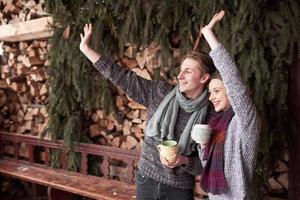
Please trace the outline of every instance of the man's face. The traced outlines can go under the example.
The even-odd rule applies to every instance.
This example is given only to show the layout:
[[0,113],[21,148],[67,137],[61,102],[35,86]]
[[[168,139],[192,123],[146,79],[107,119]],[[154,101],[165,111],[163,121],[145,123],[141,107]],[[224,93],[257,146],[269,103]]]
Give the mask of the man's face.
[[190,58],[186,58],[182,63],[180,67],[180,71],[177,77],[178,78],[179,86],[179,90],[186,95],[187,98],[194,99],[198,97],[202,93],[204,86],[205,82],[209,79],[209,75],[207,74],[202,75],[204,74],[200,71],[200,65],[197,61]]

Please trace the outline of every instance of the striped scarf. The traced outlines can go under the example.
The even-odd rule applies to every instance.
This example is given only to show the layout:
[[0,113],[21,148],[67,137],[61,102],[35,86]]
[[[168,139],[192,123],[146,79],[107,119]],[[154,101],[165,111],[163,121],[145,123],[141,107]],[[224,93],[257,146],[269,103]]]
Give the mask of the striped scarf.
[[229,124],[234,114],[234,113],[231,107],[226,110],[210,120],[209,120],[208,124],[212,127],[212,137],[208,145],[205,149],[203,159],[207,161],[202,173],[200,183],[201,188],[205,191],[214,194],[224,194],[227,190],[227,186],[225,177],[224,172],[224,144],[226,135],[226,131]]

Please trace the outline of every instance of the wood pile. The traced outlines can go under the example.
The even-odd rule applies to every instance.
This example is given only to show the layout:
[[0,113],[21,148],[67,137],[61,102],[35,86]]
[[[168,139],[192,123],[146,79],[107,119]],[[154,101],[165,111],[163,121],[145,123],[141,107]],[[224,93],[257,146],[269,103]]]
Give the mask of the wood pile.
[[[49,88],[46,84],[48,62],[46,58],[46,55],[49,49],[48,40],[32,40],[30,41],[7,43],[0,42],[0,56],[1,60],[0,65],[0,72],[1,76],[0,83],[0,117],[1,129],[6,131],[22,133],[29,132],[35,135],[39,134],[47,122],[47,115],[45,105],[47,101]],[[24,0],[4,0],[0,2],[0,22],[3,28],[7,24],[15,24],[39,18],[45,15],[44,8],[44,1]],[[31,35],[36,34],[31,30],[32,31]]]
[[[19,42],[6,44],[3,48],[8,61],[1,65],[1,77],[6,89],[3,93],[3,102],[7,96],[7,91],[10,91],[10,96],[14,90],[18,97],[12,98],[10,97],[2,107],[8,111],[5,116],[3,129],[10,131],[15,131],[20,133],[31,132],[36,135],[41,132],[47,121],[47,114],[44,106],[48,96],[48,88],[45,82],[47,78],[46,69],[48,65],[45,56],[49,47],[46,40],[42,41],[35,40],[30,42]],[[91,137],[101,144],[128,149],[140,149],[143,139],[147,116],[146,108],[138,104],[127,97],[125,93],[118,88],[115,101],[118,112],[115,114],[104,115],[103,111],[99,110],[91,114],[92,123],[89,128]],[[151,43],[148,47],[135,54],[136,49],[128,43],[126,50],[123,56],[118,63],[128,68],[137,74],[147,79],[151,79],[151,75],[161,64],[155,53],[160,49],[155,43]],[[41,17],[45,15],[43,8],[44,1],[26,0],[28,1],[6,0],[0,3],[1,11],[0,18],[1,24],[12,24]],[[159,76],[165,77],[162,71]]]
[[26,21],[42,17],[43,16],[47,15],[44,10],[44,0],[39,0],[37,1],[33,0],[1,0],[0,3],[0,25],[9,24],[14,24],[20,22]]
[[[90,132],[90,137],[102,145],[106,145],[128,149],[133,149],[140,150],[143,141],[147,118],[147,111],[145,107],[135,102],[126,95],[121,89],[117,87],[117,91],[114,97],[117,110],[116,113],[105,116],[101,109],[91,114],[91,120],[92,122],[89,128]],[[159,47],[154,41],[149,45],[135,54],[135,50],[133,46],[129,44],[125,46],[126,49],[122,57],[118,60],[118,64],[129,69],[145,79],[151,80],[155,70],[161,66],[161,58],[157,57],[157,51],[159,51]],[[158,73],[161,78],[167,78],[167,74],[170,70],[168,66]],[[172,84],[175,80],[169,80]]]
[[266,193],[270,196],[277,197],[287,197],[288,193],[288,171],[289,154],[287,146],[287,144],[284,153],[284,155],[282,160],[277,160],[276,163],[275,167],[271,174],[270,178],[268,180],[268,184],[266,189]]
[[[140,150],[141,146],[143,142],[144,132],[146,126],[147,116],[147,111],[145,107],[135,102],[126,95],[121,89],[117,87],[117,91],[114,97],[117,110],[116,113],[105,116],[102,110],[98,110],[91,114],[90,136],[99,143],[103,145],[107,145],[127,149],[133,149]],[[131,70],[141,77],[151,80],[151,75],[158,64],[158,60],[155,56],[158,49],[160,49],[153,43],[148,47],[134,56],[133,47],[128,45],[123,57],[119,60],[119,64]]]
[[47,63],[46,56],[49,46],[47,41],[36,41],[14,43],[8,44],[3,46],[5,54],[7,55],[7,60],[0,64],[1,70],[0,93],[0,105],[2,117],[4,123],[2,129],[12,132],[24,133],[25,132],[30,132],[35,135],[39,134],[47,122],[47,115],[45,105],[47,101],[49,88],[46,84],[47,74]]

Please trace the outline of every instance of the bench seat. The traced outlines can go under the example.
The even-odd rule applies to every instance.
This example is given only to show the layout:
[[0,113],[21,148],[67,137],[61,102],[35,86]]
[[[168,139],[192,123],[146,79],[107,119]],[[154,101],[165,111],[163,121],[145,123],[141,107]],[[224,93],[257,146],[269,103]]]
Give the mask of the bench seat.
[[67,170],[49,168],[41,166],[35,166],[12,160],[2,158],[0,161],[0,172],[1,174],[9,176],[26,181],[54,188],[60,190],[69,192],[83,196],[95,199],[112,200],[110,199],[123,200],[131,200],[136,198],[135,194],[136,186],[132,184],[126,184],[126,183],[113,180],[109,180],[104,178],[87,175],[83,175],[79,173],[66,171]]

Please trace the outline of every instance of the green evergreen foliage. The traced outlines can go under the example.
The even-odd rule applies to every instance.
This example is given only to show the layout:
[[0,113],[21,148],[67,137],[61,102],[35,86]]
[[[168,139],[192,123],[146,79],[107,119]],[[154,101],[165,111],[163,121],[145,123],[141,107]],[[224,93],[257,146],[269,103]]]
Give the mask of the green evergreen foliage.
[[81,154],[70,151],[68,154],[68,163],[71,163],[67,165],[67,170],[74,171],[78,171],[80,168],[80,155]]
[[[135,51],[146,46],[149,42],[154,40],[161,46],[160,55],[163,61],[163,65],[171,65],[171,68],[176,70],[177,61],[169,62],[171,54],[170,34],[175,32],[180,34],[180,49],[182,53],[193,47],[200,25],[204,25],[209,22],[214,13],[222,9],[226,11],[225,19],[216,28],[216,33],[224,45],[228,48],[235,59],[240,70],[244,81],[249,85],[256,105],[263,120],[263,131],[259,153],[256,182],[260,183],[265,181],[265,173],[274,158],[272,152],[274,148],[282,147],[287,135],[287,118],[288,66],[291,62],[293,53],[296,47],[300,48],[300,3],[296,0],[283,0],[279,1],[261,0],[237,0],[233,1],[219,0],[207,1],[185,0],[168,0],[160,1],[138,0],[126,0],[122,1],[106,0],[69,1],[57,0],[46,0],[46,7],[57,23],[54,28],[55,33],[51,40],[52,47],[49,55],[51,60],[50,77],[49,83],[51,87],[48,109],[50,120],[48,126],[48,131],[53,139],[64,138],[66,147],[71,147],[73,143],[79,142],[84,134],[85,118],[84,114],[86,110],[98,108],[113,110],[112,96],[107,83],[80,52],[78,47],[80,40],[79,34],[82,30],[85,23],[93,23],[94,31],[92,42],[93,48],[107,56],[120,56],[124,50],[124,46],[128,43],[135,44]],[[71,34],[69,39],[64,39],[62,35],[64,30],[67,26],[71,26]],[[203,38],[200,42],[201,48],[208,51],[206,42]],[[74,163],[72,169],[79,166]],[[174,74],[171,70],[170,75]]]
[[62,154],[62,151],[61,150],[51,149],[50,152],[50,166],[56,168],[60,168],[62,165],[60,161],[60,158]]

